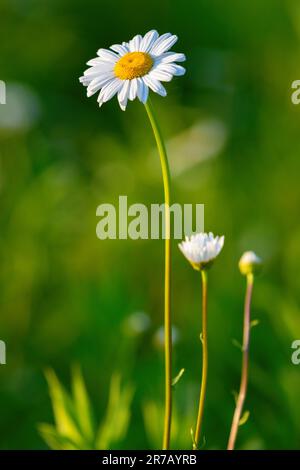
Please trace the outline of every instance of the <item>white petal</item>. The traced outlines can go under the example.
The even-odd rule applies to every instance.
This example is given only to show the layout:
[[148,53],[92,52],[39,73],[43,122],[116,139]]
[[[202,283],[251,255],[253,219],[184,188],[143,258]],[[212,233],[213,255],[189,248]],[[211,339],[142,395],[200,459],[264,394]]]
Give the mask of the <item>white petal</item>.
[[122,102],[119,101],[119,104],[122,111],[125,111],[127,106],[128,98]]
[[151,50],[149,51],[155,55],[155,50],[164,40],[169,38],[171,37],[171,33],[165,33],[157,38],[153,44]]
[[101,68],[103,67],[97,68],[99,67],[94,67],[90,69],[89,69],[84,72],[84,76],[80,77],[80,82],[84,84],[84,85],[89,84],[96,78],[102,78],[103,76],[107,76],[111,78],[115,77],[114,76],[113,70],[106,70]]
[[97,57],[92,59],[87,62],[87,65],[91,66],[95,66],[105,63],[105,61],[99,57]]
[[[114,67],[112,63],[101,61],[103,62],[90,68],[84,71],[84,76],[79,79],[81,83],[85,86],[88,86],[94,79],[99,78],[99,79],[104,77],[102,76],[106,76],[108,78],[113,78],[114,76],[113,69]],[[96,91],[91,92],[93,93],[88,93],[88,97]]]
[[99,94],[97,100],[99,104],[100,108],[101,107],[104,101],[104,96],[106,92],[108,86],[114,82],[115,80],[116,79],[111,79],[109,82],[104,85]]
[[111,49],[116,52],[121,56],[122,56],[129,52],[129,48],[126,46],[117,44],[113,44],[115,45],[110,46]]
[[138,86],[137,95],[140,101],[144,104],[147,102],[149,92],[149,88],[148,87],[144,81],[143,78],[138,78],[137,81],[138,82]]
[[173,76],[180,76],[184,75],[186,71],[185,68],[179,65],[175,64],[161,64],[156,67],[152,70],[155,71],[163,72],[169,74],[170,74]]
[[139,50],[142,39],[141,35],[135,35],[133,39],[129,41],[129,48],[130,52],[140,51]]
[[98,101],[100,105],[103,103],[107,102],[109,100],[118,92],[122,85],[122,81],[116,78],[110,80],[107,84],[103,86],[99,95]]
[[109,50],[105,49],[99,49],[97,52],[98,55],[102,60],[114,63],[116,63],[118,59],[119,61],[119,56],[115,53]]
[[125,99],[128,94],[129,90],[130,82],[130,80],[124,80],[121,89],[119,91],[118,97],[122,102]]
[[179,65],[175,64],[170,64],[169,67],[170,67],[170,71],[172,70],[173,75],[176,76],[181,76],[185,74],[186,70],[185,68]]
[[[98,57],[99,58],[94,58],[88,61],[87,64],[88,65],[91,67],[96,67],[101,66],[107,69],[110,68],[112,68],[114,66],[115,62],[108,61]],[[119,58],[120,60],[120,57]]]
[[141,42],[140,47],[140,51],[145,52],[149,52],[154,43],[157,39],[159,36],[158,32],[156,30],[152,30],[147,33],[146,33]]
[[152,70],[151,71],[151,77],[155,78],[155,79],[168,82],[172,80],[173,76],[173,74],[168,71],[161,69],[158,67]]
[[164,97],[165,96],[168,94],[163,86],[156,78],[151,76],[151,71],[150,73],[144,76],[143,79],[146,84],[147,85],[155,92]]
[[107,64],[107,66],[99,65],[92,67],[88,69],[84,72],[84,74],[86,77],[90,77],[101,74],[106,73],[113,73],[113,64],[109,63],[105,63]]
[[123,111],[126,109],[128,98],[130,86],[130,80],[125,80],[123,83],[121,88],[118,93],[118,98],[120,106]]
[[156,46],[153,48],[152,53],[152,54],[157,55],[159,55],[163,53],[168,51],[176,42],[178,39],[179,38],[175,35],[173,35],[168,38],[167,38],[162,41]]
[[221,249],[222,249],[224,245],[224,241],[225,239],[224,235],[220,237],[219,240],[219,251],[221,251]]
[[81,83],[85,86],[88,86],[91,81],[91,79],[85,76],[81,76],[79,79],[80,83]]
[[137,83],[137,79],[135,78],[130,81],[129,98],[129,100],[132,101],[136,98],[137,94],[137,90],[138,88]]
[[186,60],[186,58],[185,54],[181,53],[169,52],[165,52],[167,53],[164,53],[158,58],[159,62],[167,63],[174,62],[182,62]]
[[102,75],[97,77],[92,80],[88,86],[87,91],[87,96],[89,97],[96,93],[101,88],[107,83],[113,79],[114,78],[113,75],[109,74],[104,74]]

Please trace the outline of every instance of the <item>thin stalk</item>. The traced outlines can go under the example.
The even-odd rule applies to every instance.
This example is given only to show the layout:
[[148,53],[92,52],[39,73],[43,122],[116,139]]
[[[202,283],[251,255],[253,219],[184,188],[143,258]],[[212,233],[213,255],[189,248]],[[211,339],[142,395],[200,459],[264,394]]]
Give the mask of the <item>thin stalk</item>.
[[171,318],[170,295],[171,267],[171,244],[170,233],[171,229],[170,224],[170,173],[165,145],[157,120],[155,116],[151,102],[148,100],[145,106],[155,138],[159,154],[163,179],[165,210],[164,214],[165,218],[165,262],[164,295],[164,321],[165,343],[165,412],[164,423],[163,450],[170,449],[171,419],[172,421],[172,341]]
[[200,392],[198,413],[195,433],[193,445],[193,449],[196,450],[198,449],[199,441],[201,436],[203,416],[204,410],[207,382],[208,360],[208,353],[207,330],[207,272],[203,269],[201,270],[202,288],[202,333],[201,337],[202,345],[202,376]]
[[240,421],[242,413],[247,390],[248,379],[249,359],[249,347],[251,324],[251,315],[250,310],[253,286],[254,279],[253,274],[247,274],[247,283],[245,299],[244,314],[243,341],[243,346],[242,369],[240,387],[239,394],[237,400],[230,433],[227,450],[234,450],[237,435]]

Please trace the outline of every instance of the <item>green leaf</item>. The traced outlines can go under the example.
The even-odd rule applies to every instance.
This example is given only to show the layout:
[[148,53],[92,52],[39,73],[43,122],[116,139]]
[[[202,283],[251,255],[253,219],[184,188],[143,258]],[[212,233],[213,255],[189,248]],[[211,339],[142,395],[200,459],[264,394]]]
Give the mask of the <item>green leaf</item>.
[[53,411],[55,419],[56,427],[57,432],[74,442],[82,448],[86,447],[84,441],[79,431],[74,406],[70,397],[64,389],[57,378],[53,370],[48,369],[45,373],[49,388],[49,391],[52,403]]
[[117,443],[126,435],[131,413],[130,409],[133,396],[133,388],[130,386],[124,386],[121,390],[121,382],[120,375],[116,373],[113,375],[111,380],[108,404],[106,415],[102,423],[99,428],[96,443],[96,449],[108,449],[112,448],[112,445]]
[[47,424],[43,423],[38,425],[38,430],[42,437],[50,448],[54,450],[79,450],[78,446],[71,441],[67,438],[59,434],[54,426]]
[[260,320],[259,319],[255,319],[251,321],[250,326],[251,328],[257,326],[260,322]]
[[190,432],[192,440],[192,444],[193,450],[198,450],[195,440],[194,435],[194,431],[192,427],[190,428]]
[[250,413],[247,409],[243,414],[239,422],[239,426],[241,426],[245,424],[248,420],[250,415]]
[[73,366],[72,373],[72,386],[75,408],[77,417],[82,433],[87,441],[91,444],[92,448],[95,437],[94,430],[94,424],[92,410],[90,402],[80,368],[77,364],[76,366]]
[[[163,431],[163,424],[164,406],[154,401],[148,401],[143,404],[143,413],[145,428],[148,438],[154,448],[159,448],[161,445],[161,438]],[[176,423],[174,423],[175,420],[173,419],[172,425],[173,436],[174,434],[174,427],[176,427]]]
[[235,404],[237,404],[238,398],[238,392],[236,390],[232,390],[232,394],[234,398]]
[[185,370],[183,367],[172,381],[172,386],[175,387],[178,383],[182,377],[185,371]]
[[243,347],[239,341],[234,338],[232,340],[232,344],[240,350],[243,351]]
[[206,445],[206,438],[207,437],[203,436],[202,443],[199,449],[199,450],[203,449]]

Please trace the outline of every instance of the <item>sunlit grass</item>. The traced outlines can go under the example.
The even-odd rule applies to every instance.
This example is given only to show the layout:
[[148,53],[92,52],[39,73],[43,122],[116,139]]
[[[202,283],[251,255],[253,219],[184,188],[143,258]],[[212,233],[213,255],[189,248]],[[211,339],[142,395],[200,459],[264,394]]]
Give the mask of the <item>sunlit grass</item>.
[[126,435],[131,413],[131,404],[133,396],[133,390],[131,386],[121,386],[121,377],[117,372],[111,377],[108,402],[105,415],[100,423],[96,425],[95,417],[80,369],[75,366],[72,371],[72,394],[68,393],[61,384],[53,370],[47,370],[46,373],[55,421],[55,425],[45,424],[40,424],[38,428],[41,435],[50,448],[60,450],[69,450],[110,449],[119,444]]

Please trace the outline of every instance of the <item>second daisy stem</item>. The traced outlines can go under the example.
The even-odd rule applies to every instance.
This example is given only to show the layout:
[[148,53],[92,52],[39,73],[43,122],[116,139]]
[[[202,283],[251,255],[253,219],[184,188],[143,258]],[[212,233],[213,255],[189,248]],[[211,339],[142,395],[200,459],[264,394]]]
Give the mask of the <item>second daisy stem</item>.
[[234,448],[239,426],[242,413],[247,390],[248,377],[249,361],[249,345],[251,325],[251,320],[250,311],[251,301],[253,286],[253,281],[254,279],[253,274],[247,274],[247,284],[245,300],[244,315],[243,341],[243,345],[242,349],[243,353],[242,366],[242,370],[239,394],[237,400],[231,428],[227,450],[233,450]]
[[165,412],[164,423],[163,450],[168,450],[170,447],[171,421],[172,417],[172,340],[171,317],[170,296],[171,264],[170,209],[170,173],[165,145],[157,120],[154,113],[152,105],[149,98],[145,106],[149,118],[156,142],[160,158],[164,189],[165,211],[165,269],[164,292],[164,323],[165,345]]
[[208,354],[207,331],[207,273],[205,270],[201,270],[202,290],[202,330],[201,339],[203,351],[202,354],[202,376],[200,393],[198,413],[196,427],[193,445],[193,449],[196,450],[198,449],[199,442],[201,434],[204,409],[206,392],[207,382],[208,360]]

